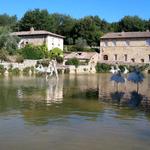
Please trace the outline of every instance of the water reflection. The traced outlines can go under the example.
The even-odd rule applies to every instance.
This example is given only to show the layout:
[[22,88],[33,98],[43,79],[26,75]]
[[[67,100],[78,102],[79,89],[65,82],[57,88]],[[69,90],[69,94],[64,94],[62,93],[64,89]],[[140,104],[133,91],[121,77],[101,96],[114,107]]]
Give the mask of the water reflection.
[[90,150],[96,150],[103,149],[107,150],[112,149],[126,149],[130,150],[135,149],[141,149],[148,150],[150,145],[149,141],[150,133],[150,123],[149,102],[150,98],[149,87],[149,75],[146,79],[145,83],[142,84],[139,93],[133,92],[135,86],[127,82],[126,85],[119,85],[119,91],[116,93],[114,86],[110,81],[110,74],[102,74],[100,75],[78,75],[80,76],[70,75],[60,76],[58,83],[53,77],[48,81],[43,78],[26,77],[16,78],[0,79],[0,149],[6,150],[13,149],[17,150],[35,149],[39,150],[44,149],[49,149],[49,148],[58,150],[75,149],[81,150],[85,149]]
[[22,101],[27,101],[42,102],[48,104],[46,105],[51,105],[53,103],[62,103],[63,99],[63,78],[56,80],[56,78],[52,78],[47,80],[40,78],[42,79],[38,79],[38,83],[39,85],[34,84],[31,86],[22,85],[18,87],[16,94],[17,94],[17,98],[21,99],[19,100]]
[[[73,114],[82,116],[86,116],[87,118],[92,117],[95,121],[99,115],[104,113],[106,108],[115,106],[120,107],[138,108],[147,112],[150,110],[150,95],[148,91],[149,89],[149,84],[147,81],[150,79],[149,75],[141,86],[139,94],[134,91],[134,84],[128,84],[128,82],[124,85],[119,85],[119,91],[115,91],[114,85],[110,81],[110,74],[102,74],[100,75],[81,75],[77,76],[75,75],[71,75],[61,76],[58,81],[54,78],[47,80],[43,78],[36,78],[30,77],[22,78],[0,79],[0,92],[1,96],[0,101],[0,112],[4,112],[8,110],[21,110],[21,113],[23,113],[24,118],[30,122],[39,123],[41,120],[41,123],[48,123],[49,119],[64,118]],[[112,103],[113,105],[109,104]]]

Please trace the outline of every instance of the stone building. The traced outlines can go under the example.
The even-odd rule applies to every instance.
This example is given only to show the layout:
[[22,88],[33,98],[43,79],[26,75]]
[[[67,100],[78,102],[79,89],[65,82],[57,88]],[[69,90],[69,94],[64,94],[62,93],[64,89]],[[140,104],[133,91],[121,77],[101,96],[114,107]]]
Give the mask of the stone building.
[[98,55],[100,55],[96,52],[71,52],[73,53],[65,54],[64,57],[64,64],[65,64],[67,60],[75,58],[79,60],[80,64],[78,67],[77,67],[70,65],[68,66],[70,71],[70,73],[86,74],[89,73],[96,73],[96,71],[95,67],[98,61]]
[[127,32],[113,33],[109,33],[103,36],[100,41],[100,62],[109,63],[116,63],[116,62],[125,64],[132,63],[150,63],[150,32],[148,31],[144,32]]
[[48,48],[48,50],[50,50],[57,47],[58,48],[62,49],[63,51],[63,46],[64,36],[59,35],[57,34],[42,30],[34,30],[34,28],[31,28],[30,31],[13,32],[12,35],[16,35],[20,37],[21,39],[18,45],[19,48],[21,48],[28,44],[39,45],[41,45],[46,44]]

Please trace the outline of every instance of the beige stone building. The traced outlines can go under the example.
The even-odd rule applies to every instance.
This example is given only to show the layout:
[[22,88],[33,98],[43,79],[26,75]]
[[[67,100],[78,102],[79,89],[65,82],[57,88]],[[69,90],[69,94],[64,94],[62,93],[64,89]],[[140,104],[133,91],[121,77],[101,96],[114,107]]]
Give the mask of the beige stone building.
[[18,45],[19,48],[21,48],[28,44],[39,45],[41,45],[46,44],[48,48],[48,50],[50,50],[57,47],[58,48],[62,49],[63,51],[64,36],[59,35],[57,34],[42,30],[34,30],[34,28],[31,28],[30,31],[13,32],[12,35],[16,35],[20,37],[21,39]]
[[109,63],[116,63],[116,62],[125,64],[132,63],[150,63],[150,32],[148,31],[144,32],[127,32],[113,33],[109,33],[101,37],[100,44],[100,59],[99,57],[100,62]]
[[74,66],[70,65],[68,66],[70,71],[70,73],[86,74],[89,73],[96,73],[96,71],[95,67],[98,61],[98,56],[99,54],[95,52],[71,52],[73,53],[65,54],[64,57],[64,66],[66,62],[66,61],[70,59],[75,58],[79,60],[80,64],[77,68]]

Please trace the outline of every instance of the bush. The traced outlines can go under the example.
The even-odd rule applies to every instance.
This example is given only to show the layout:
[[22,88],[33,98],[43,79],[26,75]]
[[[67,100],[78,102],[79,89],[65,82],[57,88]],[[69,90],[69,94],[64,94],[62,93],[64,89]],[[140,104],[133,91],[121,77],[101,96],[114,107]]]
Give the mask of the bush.
[[9,59],[7,58],[8,52],[5,50],[0,50],[0,57],[1,63],[3,61],[7,61]]
[[75,65],[76,69],[80,64],[80,63],[78,59],[76,58],[71,58],[73,59],[68,59],[65,64],[68,65]]
[[57,57],[56,58],[57,63],[61,64],[61,62],[62,64],[64,60],[63,57],[59,57],[61,56]]
[[24,59],[22,55],[17,55],[16,60],[17,63],[23,63],[24,61]]
[[69,68],[66,68],[64,71],[65,74],[69,74],[70,72]]
[[39,59],[48,58],[48,50],[46,46],[45,45],[37,46],[30,45],[26,45],[24,48],[20,49],[22,56],[26,59]]
[[29,67],[27,67],[23,69],[23,75],[29,75],[30,69],[32,68]]
[[19,68],[16,68],[12,69],[12,74],[15,75],[19,75],[20,73],[20,72]]
[[80,51],[87,52],[93,52],[97,51],[93,48],[87,47],[79,47],[75,45],[68,45],[66,46],[65,47],[65,51],[68,52],[76,52]]
[[50,60],[40,60],[42,61],[37,61],[36,67],[40,64],[42,64],[43,67],[48,67],[49,65]]
[[58,48],[53,48],[55,49],[52,49],[49,53],[50,58],[54,59],[58,57],[63,57],[63,51],[62,50]]
[[101,65],[101,63],[97,63],[96,67],[96,71],[99,73],[108,73],[110,70],[111,69],[111,65],[106,64],[102,63]]
[[3,74],[5,73],[5,69],[3,65],[0,65],[0,74],[4,75]]

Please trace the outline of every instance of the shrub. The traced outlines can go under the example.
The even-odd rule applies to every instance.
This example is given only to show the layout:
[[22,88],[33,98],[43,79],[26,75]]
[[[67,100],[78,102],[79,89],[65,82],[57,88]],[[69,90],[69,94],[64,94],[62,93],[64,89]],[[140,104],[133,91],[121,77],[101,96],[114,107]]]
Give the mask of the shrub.
[[0,65],[0,74],[4,75],[3,74],[5,73],[5,69],[3,65]]
[[69,68],[66,68],[64,71],[65,74],[69,74],[70,72]]
[[62,64],[64,60],[63,57],[59,57],[61,56],[57,57],[56,58],[57,63],[61,64],[61,62]]
[[48,67],[49,65],[50,60],[40,60],[42,61],[37,61],[36,67],[40,64],[42,64],[43,67]]
[[68,59],[65,64],[68,65],[75,65],[76,69],[80,64],[80,63],[78,59],[76,58],[71,58],[73,59]]
[[63,57],[63,51],[62,50],[58,48],[53,48],[55,49],[52,49],[49,53],[50,58],[52,58]]
[[76,52],[80,51],[87,52],[95,52],[95,49],[88,47],[79,47],[75,45],[68,45],[66,46],[65,47],[65,52]]
[[35,68],[36,67],[32,66],[30,67],[32,74],[34,74]]
[[29,72],[31,68],[29,67],[27,67],[23,69],[23,75],[29,75]]
[[111,65],[106,64],[102,63],[97,63],[96,67],[96,71],[99,73],[108,73],[110,70],[111,69]]
[[1,63],[3,61],[7,61],[8,60],[7,56],[8,54],[6,50],[0,50],[0,57]]
[[48,58],[48,50],[46,46],[45,45],[37,46],[30,45],[26,45],[25,47],[21,49],[21,54],[22,54],[24,58],[29,59],[39,59]]
[[12,74],[15,75],[19,75],[20,73],[20,72],[19,68],[16,68],[12,69]]
[[22,55],[17,55],[16,60],[17,63],[23,63],[24,61],[24,59]]

